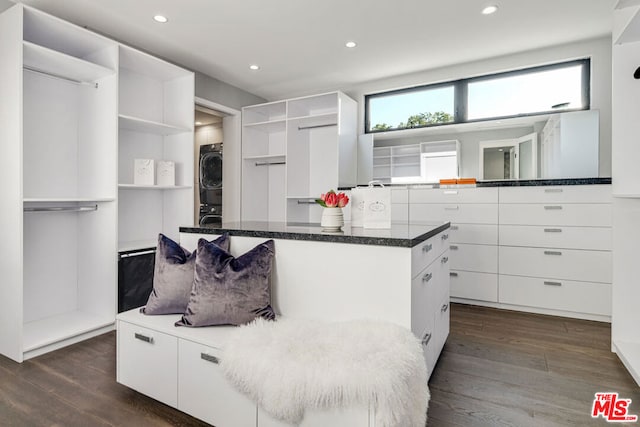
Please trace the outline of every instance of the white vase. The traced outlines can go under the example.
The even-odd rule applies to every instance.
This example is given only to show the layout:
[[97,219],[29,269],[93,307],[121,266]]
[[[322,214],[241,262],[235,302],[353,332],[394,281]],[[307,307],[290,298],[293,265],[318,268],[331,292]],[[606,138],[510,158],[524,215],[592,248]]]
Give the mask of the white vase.
[[331,208],[324,208],[322,213],[321,222],[321,226],[323,230],[328,231],[339,231],[344,224],[344,220],[343,213],[342,209],[338,207],[333,207]]

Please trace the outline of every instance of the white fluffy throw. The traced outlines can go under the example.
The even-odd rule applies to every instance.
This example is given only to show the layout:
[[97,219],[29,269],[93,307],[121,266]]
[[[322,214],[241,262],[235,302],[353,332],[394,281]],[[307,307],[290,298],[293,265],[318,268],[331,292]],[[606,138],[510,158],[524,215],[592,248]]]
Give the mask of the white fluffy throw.
[[225,347],[221,362],[225,376],[236,388],[250,397],[275,418],[293,424],[301,423],[306,409],[320,409],[358,405],[364,407],[372,404],[376,412],[376,425],[384,427],[425,427],[429,394],[426,368],[420,343],[408,329],[386,322],[361,320],[331,323],[284,319],[273,322],[258,319],[237,329]]

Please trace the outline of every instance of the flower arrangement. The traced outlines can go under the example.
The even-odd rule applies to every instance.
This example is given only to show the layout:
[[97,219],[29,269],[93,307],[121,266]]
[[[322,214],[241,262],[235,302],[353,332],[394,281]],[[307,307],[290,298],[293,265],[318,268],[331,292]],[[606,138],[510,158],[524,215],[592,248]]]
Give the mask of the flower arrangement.
[[315,200],[315,201],[323,207],[328,208],[334,208],[336,207],[341,208],[346,207],[349,201],[349,197],[345,193],[341,192],[337,193],[333,190],[331,190],[326,193],[321,194],[320,198]]

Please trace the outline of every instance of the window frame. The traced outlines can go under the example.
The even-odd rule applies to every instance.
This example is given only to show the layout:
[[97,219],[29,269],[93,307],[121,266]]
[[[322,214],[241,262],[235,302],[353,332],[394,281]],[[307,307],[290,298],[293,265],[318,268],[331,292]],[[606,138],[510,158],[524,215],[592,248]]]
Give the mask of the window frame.
[[[587,57],[568,61],[519,69],[510,71],[494,73],[473,77],[430,84],[422,85],[365,95],[365,112],[364,116],[365,134],[371,134],[403,131],[452,125],[464,123],[472,123],[520,117],[526,117],[549,114],[556,112],[564,112],[590,110],[591,106],[591,59]],[[497,116],[468,120],[468,90],[469,84],[498,78],[515,76],[572,67],[577,65],[582,65],[582,78],[581,97],[583,106],[579,108],[571,108],[559,110],[552,109],[530,113]],[[407,128],[394,128],[386,130],[371,130],[370,115],[370,103],[371,99],[392,95],[435,89],[447,86],[454,86],[454,107],[453,122],[437,123]]]

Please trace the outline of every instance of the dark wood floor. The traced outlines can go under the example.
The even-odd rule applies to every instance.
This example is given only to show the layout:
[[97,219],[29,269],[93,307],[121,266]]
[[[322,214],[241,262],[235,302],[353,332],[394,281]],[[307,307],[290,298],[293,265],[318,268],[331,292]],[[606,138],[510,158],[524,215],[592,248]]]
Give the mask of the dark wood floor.
[[[511,312],[453,304],[451,315],[451,334],[430,382],[431,396],[428,426],[570,426],[607,425],[606,421],[589,418],[594,393],[600,391],[618,391],[622,397],[633,399],[630,413],[640,414],[640,391],[614,354],[610,353],[610,328],[608,324]],[[0,356],[0,426],[197,426],[205,424],[115,383],[115,333],[110,333],[18,364]]]

